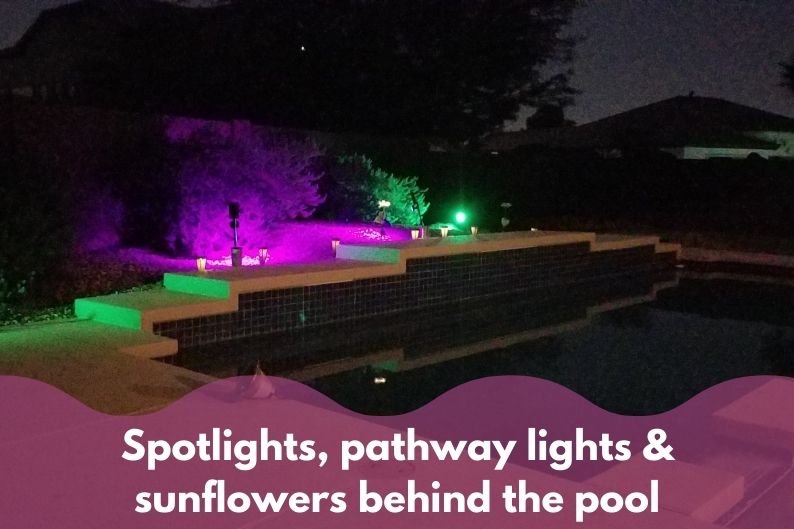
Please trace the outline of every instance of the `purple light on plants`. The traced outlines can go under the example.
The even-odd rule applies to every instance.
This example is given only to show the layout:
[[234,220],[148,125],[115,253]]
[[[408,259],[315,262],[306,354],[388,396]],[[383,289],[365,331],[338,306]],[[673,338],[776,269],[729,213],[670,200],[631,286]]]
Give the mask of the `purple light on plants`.
[[317,160],[324,153],[313,142],[284,136],[246,122],[220,123],[195,120],[174,119],[167,123],[167,135],[172,142],[184,145],[186,154],[180,163],[178,177],[179,206],[177,226],[173,238],[195,255],[204,255],[213,260],[221,259],[228,254],[233,243],[233,231],[229,223],[228,203],[239,203],[240,209],[238,240],[244,254],[256,256],[259,248],[270,244],[264,239],[268,227],[279,221],[309,217],[325,198],[319,194],[317,182],[322,175],[318,170]]
[[[217,268],[232,267],[232,261],[231,256],[227,256],[219,259],[214,259],[206,261],[209,267]],[[260,266],[259,258],[250,256],[244,255],[242,259],[242,265],[245,267],[249,267]]]
[[382,227],[363,223],[340,223],[316,221],[280,222],[268,231],[267,242],[271,257],[270,264],[319,262],[333,260],[335,256],[330,240],[339,240],[341,244],[361,244],[374,245],[403,240],[411,240],[410,230],[397,227]]
[[[337,239],[343,244],[377,245],[395,241],[411,240],[411,230],[406,228],[373,226],[369,224],[351,224],[315,221],[296,221],[278,223],[257,235],[257,240],[265,241],[268,252],[268,260],[266,266],[323,262],[332,262],[336,258],[330,240]],[[196,258],[173,259],[142,250],[124,250],[119,255],[119,259],[158,270],[167,271],[196,271]],[[231,267],[231,257],[228,249],[207,258],[207,270],[217,270]],[[243,257],[243,267],[261,267],[258,249],[247,249]]]

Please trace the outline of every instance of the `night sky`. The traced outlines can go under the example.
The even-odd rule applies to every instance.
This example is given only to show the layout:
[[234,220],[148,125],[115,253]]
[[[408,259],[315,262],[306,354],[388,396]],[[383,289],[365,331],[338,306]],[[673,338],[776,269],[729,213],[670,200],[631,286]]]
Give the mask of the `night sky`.
[[[587,38],[578,46],[573,83],[582,93],[568,113],[569,118],[582,123],[657,100],[694,91],[699,95],[721,97],[794,117],[794,96],[778,85],[780,79],[778,63],[789,58],[794,51],[794,0],[589,0],[576,14],[570,32]],[[65,3],[69,0],[0,0],[0,46],[9,46],[21,35],[42,9]]]

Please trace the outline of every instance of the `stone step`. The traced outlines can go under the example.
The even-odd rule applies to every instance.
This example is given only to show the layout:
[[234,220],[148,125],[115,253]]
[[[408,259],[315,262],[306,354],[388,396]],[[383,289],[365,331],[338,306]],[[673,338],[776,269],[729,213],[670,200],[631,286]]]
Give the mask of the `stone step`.
[[90,320],[121,327],[151,333],[155,322],[181,319],[232,312],[237,309],[237,298],[221,299],[214,297],[195,295],[171,291],[163,288],[146,291],[123,293],[75,300],[75,313],[79,319]]

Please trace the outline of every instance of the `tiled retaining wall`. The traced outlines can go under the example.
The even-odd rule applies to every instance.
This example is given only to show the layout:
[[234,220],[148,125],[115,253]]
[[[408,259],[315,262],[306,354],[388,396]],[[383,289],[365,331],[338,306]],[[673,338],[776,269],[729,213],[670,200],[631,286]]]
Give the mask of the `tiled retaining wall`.
[[395,317],[376,317],[311,328],[313,332],[287,331],[188,348],[164,361],[195,371],[222,378],[252,373],[258,362],[270,374],[278,376],[300,374],[301,368],[338,360],[346,364],[353,358],[366,358],[374,352],[399,352],[399,360],[411,362],[453,348],[466,347],[488,340],[502,340],[506,337],[558,326],[575,325],[588,317],[590,308],[617,302],[620,308],[627,299],[655,298],[655,286],[674,283],[677,276],[672,269],[621,277],[618,281],[608,278],[579,283],[573,288],[556,288],[539,289],[455,304],[452,311],[434,307],[414,310]]
[[295,329],[380,315],[384,315],[547,287],[569,285],[597,279],[652,270],[669,266],[664,254],[656,254],[654,246],[644,246],[621,250],[591,252],[587,243],[572,244],[483,253],[475,253],[408,260],[405,275],[312,286],[266,291],[240,295],[238,312],[183,320],[155,323],[154,333],[177,339],[181,348]]

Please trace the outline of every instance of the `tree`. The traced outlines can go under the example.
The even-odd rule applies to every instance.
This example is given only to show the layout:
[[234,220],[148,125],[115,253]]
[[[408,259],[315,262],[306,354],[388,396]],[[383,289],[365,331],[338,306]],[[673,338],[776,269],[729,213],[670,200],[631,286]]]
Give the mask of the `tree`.
[[[220,134],[211,123],[177,119],[182,123],[172,122],[169,127],[169,136],[189,147],[179,167],[178,179],[180,196],[178,228],[174,238],[176,245],[195,255],[218,257],[229,255],[232,239],[228,210],[228,203],[237,202],[241,208],[239,243],[249,254],[255,254],[258,247],[265,244],[267,229],[276,221],[309,216],[323,201],[316,184],[322,175],[317,168],[322,152],[314,143],[238,123],[225,135]],[[197,124],[192,129],[190,123]]]
[[293,58],[285,77],[293,80],[285,109],[302,108],[303,118],[323,128],[408,135],[434,135],[468,140],[500,127],[506,119],[513,119],[521,106],[568,105],[574,92],[568,85],[568,72],[544,75],[554,63],[569,64],[573,40],[562,35],[577,0],[480,0],[407,2],[403,0],[351,0],[336,2],[300,2],[283,27],[291,36],[281,35],[277,41],[292,40],[294,51],[284,51]]
[[84,9],[69,11],[74,18],[59,35],[58,46],[35,47],[30,62],[55,65],[68,64],[70,74],[81,78],[80,91],[92,104],[175,115],[192,115],[223,119],[242,118],[284,127],[413,136],[437,136],[461,140],[474,139],[514,118],[521,106],[569,105],[573,92],[567,81],[573,40],[563,34],[578,0],[299,0],[230,0],[212,8],[196,9],[160,2],[89,2]]

